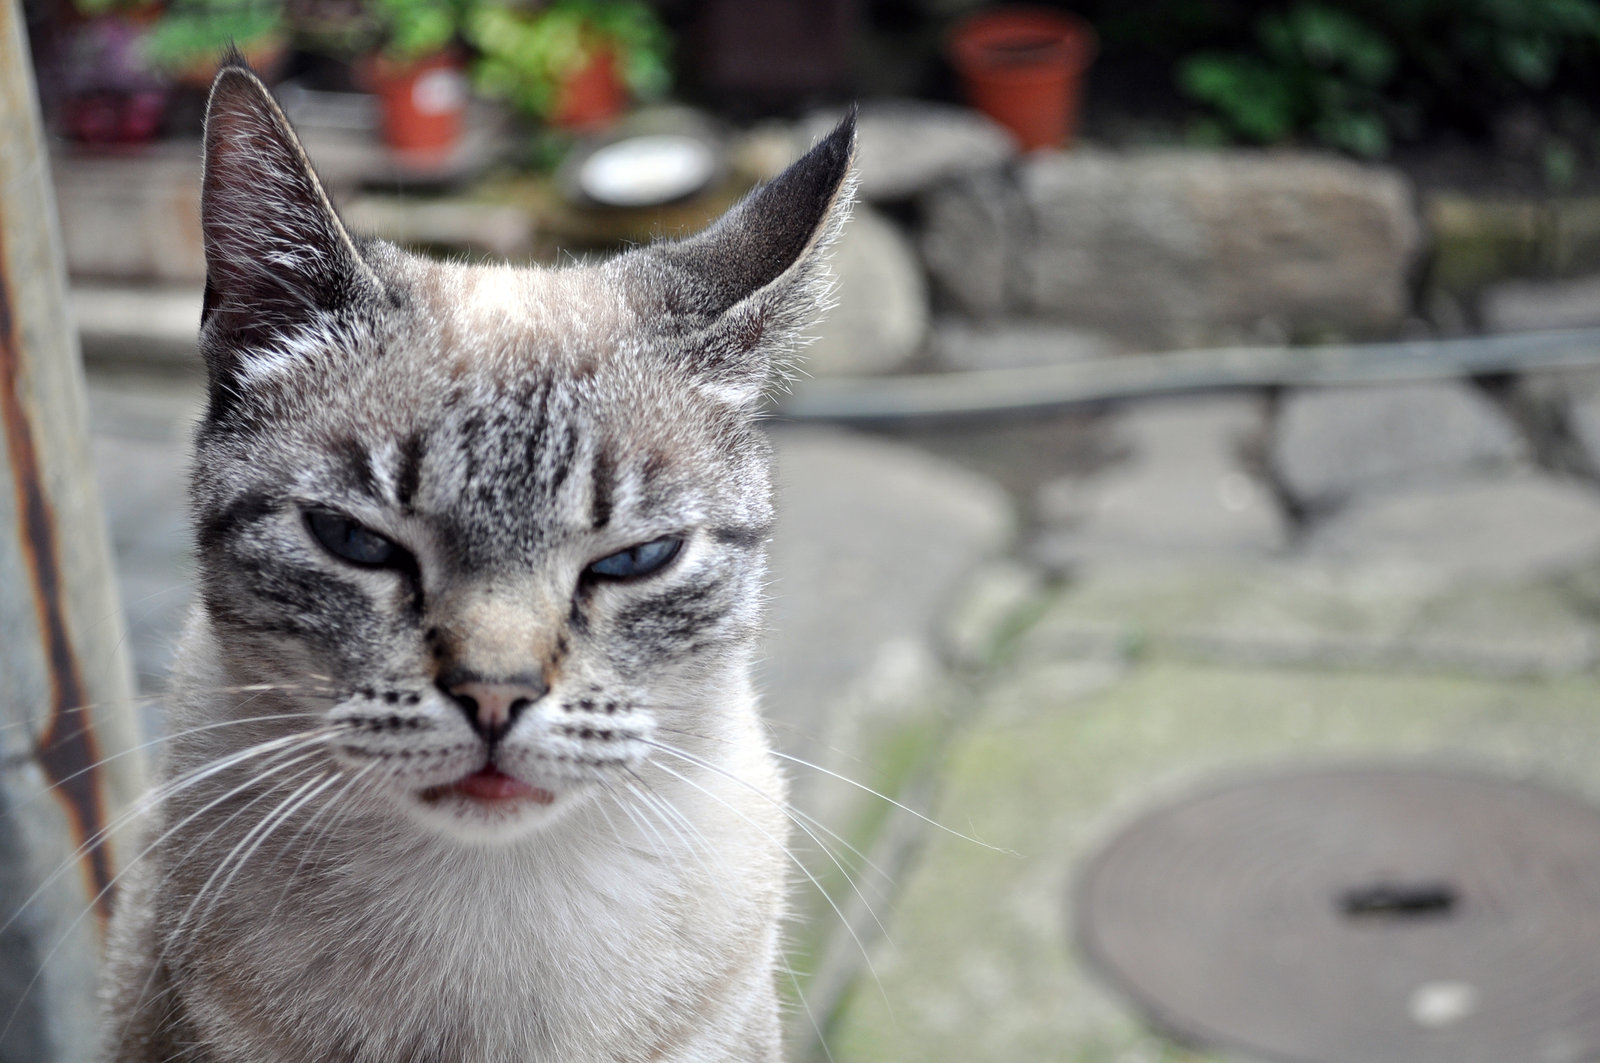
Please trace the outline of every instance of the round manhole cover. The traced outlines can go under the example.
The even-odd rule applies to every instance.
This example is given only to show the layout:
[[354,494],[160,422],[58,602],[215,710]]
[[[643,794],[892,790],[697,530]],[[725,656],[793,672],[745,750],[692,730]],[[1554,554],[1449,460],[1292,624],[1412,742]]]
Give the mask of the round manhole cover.
[[1507,1063],[1576,1063],[1600,1058],[1600,812],[1577,799],[1515,781],[1448,771],[1364,768],[1311,771],[1235,783],[1140,818],[1092,859],[1079,882],[1077,919],[1079,938],[1090,960],[1164,1028],[1187,1040],[1297,1063]]

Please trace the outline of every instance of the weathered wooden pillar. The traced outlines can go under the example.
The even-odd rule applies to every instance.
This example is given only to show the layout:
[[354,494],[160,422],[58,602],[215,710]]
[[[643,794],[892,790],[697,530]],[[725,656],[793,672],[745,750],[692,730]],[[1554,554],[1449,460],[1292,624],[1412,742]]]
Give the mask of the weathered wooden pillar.
[[84,389],[76,337],[70,324],[54,202],[19,2],[0,0],[0,922],[0,1063],[83,1063],[92,1058],[96,1035],[93,986],[116,863],[115,846],[97,844],[100,832],[137,797],[143,782],[121,619],[89,454]]

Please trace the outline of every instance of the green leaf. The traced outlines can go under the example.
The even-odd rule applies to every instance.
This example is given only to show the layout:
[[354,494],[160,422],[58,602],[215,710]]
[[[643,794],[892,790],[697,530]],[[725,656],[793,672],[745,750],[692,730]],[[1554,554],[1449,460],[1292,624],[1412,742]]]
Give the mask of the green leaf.
[[1499,47],[1499,57],[1506,70],[1515,78],[1525,84],[1537,88],[1547,85],[1555,73],[1559,60],[1559,53],[1552,40],[1542,35],[1511,35],[1500,38]]
[[1300,102],[1291,77],[1286,77],[1282,71],[1249,57],[1210,54],[1192,57],[1179,66],[1178,79],[1179,89],[1192,98],[1213,106],[1236,132],[1251,140],[1269,143],[1280,141],[1291,135],[1296,128]]
[[1363,158],[1375,159],[1386,156],[1390,149],[1390,139],[1386,125],[1379,115],[1369,112],[1346,112],[1326,115],[1314,122],[1312,130],[1315,136],[1324,143]]
[[1285,26],[1296,42],[1300,54],[1311,64],[1326,69],[1342,69],[1359,81],[1372,86],[1381,85],[1392,76],[1398,61],[1395,49],[1384,36],[1351,13],[1314,3],[1301,3],[1291,9]]

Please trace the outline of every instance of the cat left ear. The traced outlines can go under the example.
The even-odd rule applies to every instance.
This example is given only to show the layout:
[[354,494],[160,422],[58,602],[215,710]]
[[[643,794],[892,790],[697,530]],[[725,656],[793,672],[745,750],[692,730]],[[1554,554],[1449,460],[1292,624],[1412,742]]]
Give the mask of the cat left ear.
[[212,378],[213,396],[231,391],[240,373],[249,371],[252,357],[270,357],[274,342],[323,313],[344,307],[361,289],[381,288],[336,215],[299,142],[264,83],[234,54],[213,81],[205,119],[202,225],[206,262],[206,280],[202,318],[202,344]]
[[827,306],[832,288],[823,255],[845,222],[853,195],[856,116],[854,108],[833,131],[775,179],[751,193],[708,229],[687,239],[656,244],[620,258],[611,264],[643,305],[679,343],[692,371],[705,386],[741,406],[755,403],[769,382],[775,361],[794,347],[803,331],[814,324]]

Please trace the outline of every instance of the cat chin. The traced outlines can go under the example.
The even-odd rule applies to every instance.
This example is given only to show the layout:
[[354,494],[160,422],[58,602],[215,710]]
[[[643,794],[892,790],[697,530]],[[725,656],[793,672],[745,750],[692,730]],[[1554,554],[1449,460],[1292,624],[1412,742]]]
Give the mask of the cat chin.
[[405,804],[412,818],[427,828],[457,840],[486,845],[511,843],[547,828],[565,817],[569,811],[589,798],[588,787],[566,788],[558,792],[537,788],[530,794],[506,798],[485,800],[462,792],[454,786],[434,787],[411,794]]

